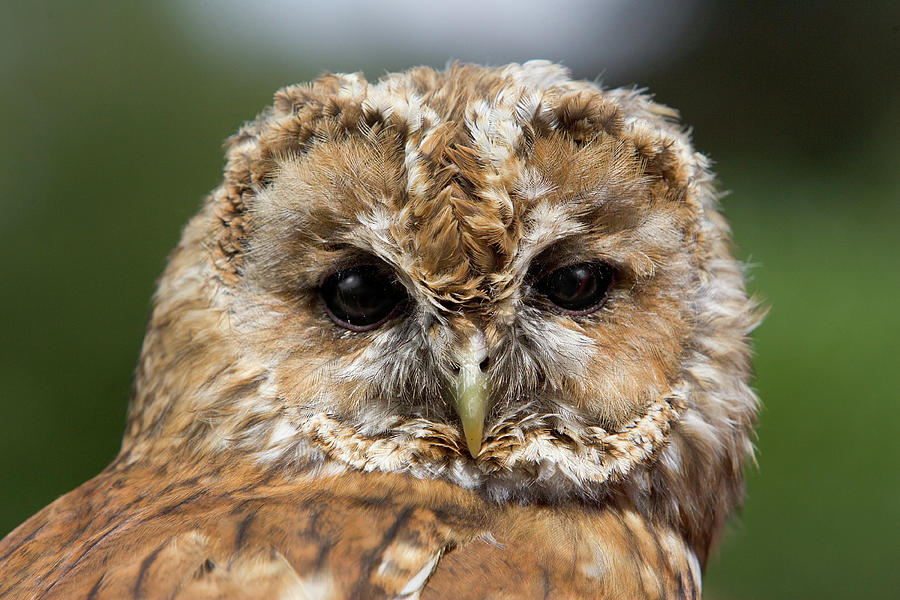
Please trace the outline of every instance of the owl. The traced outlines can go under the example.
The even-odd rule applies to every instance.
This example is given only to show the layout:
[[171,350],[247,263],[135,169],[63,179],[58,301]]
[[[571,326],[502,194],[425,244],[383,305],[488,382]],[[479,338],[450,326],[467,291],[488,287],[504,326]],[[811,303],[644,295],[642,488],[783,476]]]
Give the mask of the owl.
[[0,598],[304,598],[317,599],[700,598],[702,571],[727,517],[740,502],[758,402],[751,388],[750,335],[760,311],[745,291],[741,264],[734,259],[707,158],[695,151],[675,112],[636,89],[608,89],[571,78],[565,69],[544,60],[495,68],[454,64],[441,71],[422,66],[369,83],[359,74],[326,74],[310,84],[285,86],[271,105],[229,140],[224,178],[186,227],[159,282],[137,370],[121,452],[106,470],[30,518],[0,542]]

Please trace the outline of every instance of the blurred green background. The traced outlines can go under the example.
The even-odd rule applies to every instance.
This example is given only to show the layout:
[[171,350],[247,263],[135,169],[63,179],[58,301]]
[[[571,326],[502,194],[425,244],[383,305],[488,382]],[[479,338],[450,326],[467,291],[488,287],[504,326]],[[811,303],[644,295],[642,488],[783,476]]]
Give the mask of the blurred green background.
[[[541,3],[504,4],[482,19],[472,3],[461,2],[460,13],[414,15],[408,39],[362,8],[336,1],[295,15],[286,0],[252,10],[235,2],[45,2],[5,0],[0,5],[0,240],[0,536],[57,496],[99,472],[117,452],[132,374],[154,285],[182,225],[221,176],[223,139],[270,101],[274,89],[331,70],[364,70],[369,78],[422,62],[441,65],[451,56],[492,63],[543,56],[568,63],[580,78],[601,75],[606,85],[645,85],[695,128],[696,145],[715,159],[741,257],[753,264],[750,286],[773,307],[756,336],[757,387],[764,404],[759,428],[757,469],[750,468],[747,503],[706,571],[707,598],[896,598],[900,589],[900,393],[893,378],[900,369],[900,150],[900,3],[684,2],[670,3],[570,2],[579,30]],[[506,27],[490,21],[517,15]]]

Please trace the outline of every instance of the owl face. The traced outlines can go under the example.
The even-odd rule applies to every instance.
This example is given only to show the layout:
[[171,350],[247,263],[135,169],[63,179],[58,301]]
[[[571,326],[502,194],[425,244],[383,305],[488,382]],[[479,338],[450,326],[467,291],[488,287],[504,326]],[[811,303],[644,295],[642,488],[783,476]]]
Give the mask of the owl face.
[[[494,171],[487,154],[461,154],[474,165],[454,163],[461,158],[449,143],[432,151],[446,154],[432,159],[449,176],[423,168],[415,182],[404,176],[405,142],[388,128],[313,146],[307,154],[278,162],[273,180],[255,201],[249,229],[247,271],[251,295],[248,333],[280,338],[286,355],[275,367],[282,389],[301,406],[310,404],[308,390],[317,390],[313,404],[372,434],[386,434],[398,418],[423,419],[461,430],[457,379],[464,364],[475,362],[474,377],[484,379],[484,426],[486,447],[495,441],[489,432],[528,414],[564,431],[565,421],[615,430],[636,417],[674,384],[689,317],[683,295],[691,280],[691,215],[679,197],[655,197],[654,182],[634,177],[642,169],[632,151],[611,138],[580,145],[561,136],[539,140],[502,174]],[[270,315],[261,328],[253,313],[264,304]],[[470,447],[475,458],[481,447]]]
[[727,228],[716,211],[705,160],[671,121],[675,113],[634,91],[606,90],[572,80],[555,64],[536,62],[496,69],[456,65],[443,72],[420,68],[369,84],[358,75],[326,76],[309,86],[291,86],[277,93],[274,106],[232,139],[225,182],[188,229],[163,281],[146,346],[173,357],[171,379],[137,386],[129,437],[137,447],[150,427],[163,427],[205,451],[240,448],[263,461],[404,472],[495,490],[497,494],[590,492],[619,481],[646,492],[668,475],[684,480],[686,457],[700,451],[740,471],[755,410],[749,379],[747,335],[755,321],[738,266],[729,254]]

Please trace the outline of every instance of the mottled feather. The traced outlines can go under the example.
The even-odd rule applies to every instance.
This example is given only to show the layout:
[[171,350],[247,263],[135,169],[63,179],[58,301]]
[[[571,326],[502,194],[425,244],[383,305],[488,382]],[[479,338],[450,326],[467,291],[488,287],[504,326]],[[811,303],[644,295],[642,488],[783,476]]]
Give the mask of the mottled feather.
[[[728,516],[740,502],[758,402],[752,390],[749,336],[760,316],[744,289],[742,267],[731,255],[729,230],[719,211],[708,159],[695,151],[675,112],[636,89],[605,90],[543,60],[493,69],[455,64],[442,71],[421,67],[368,83],[360,74],[331,74],[277,91],[273,104],[228,141],[224,180],[189,223],[160,280],[138,366],[122,450],[110,468],[37,514],[0,542],[0,598],[699,598],[701,570]],[[365,331],[341,326],[321,294],[326,277],[361,265],[385,272],[406,297],[381,325]],[[602,302],[581,313],[561,310],[538,289],[546,273],[581,263],[605,265],[614,274]],[[466,422],[448,390],[466,352],[475,354],[488,409],[475,448],[464,432]]]

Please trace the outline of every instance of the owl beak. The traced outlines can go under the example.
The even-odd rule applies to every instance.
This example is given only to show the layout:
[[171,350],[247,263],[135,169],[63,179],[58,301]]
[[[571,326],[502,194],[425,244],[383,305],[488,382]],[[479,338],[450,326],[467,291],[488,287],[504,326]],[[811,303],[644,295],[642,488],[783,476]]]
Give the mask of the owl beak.
[[484,431],[484,424],[488,409],[489,398],[487,377],[483,371],[483,363],[486,357],[484,336],[479,333],[469,339],[468,347],[457,353],[456,357],[459,370],[449,387],[457,413],[461,421],[464,435],[469,453],[474,458],[480,454]]

